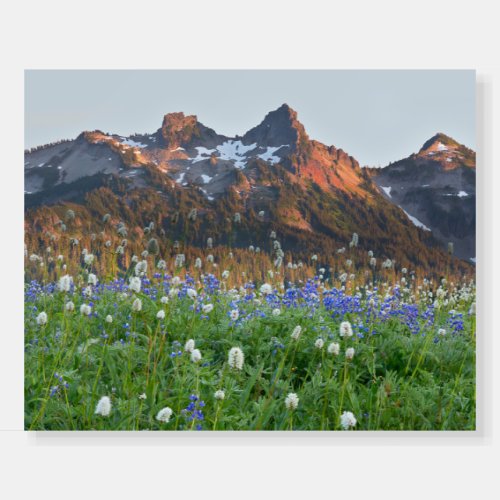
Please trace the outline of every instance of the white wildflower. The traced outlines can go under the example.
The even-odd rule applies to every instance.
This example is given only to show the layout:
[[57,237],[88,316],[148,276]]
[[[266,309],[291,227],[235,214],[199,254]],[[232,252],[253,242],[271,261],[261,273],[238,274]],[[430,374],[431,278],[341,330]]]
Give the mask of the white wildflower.
[[192,353],[195,348],[195,343],[194,339],[190,339],[186,342],[185,347],[185,351],[189,353]]
[[199,349],[196,349],[192,350],[190,358],[193,363],[198,363],[200,360],[201,362],[202,357],[201,353]]
[[351,348],[346,349],[345,356],[347,360],[352,360],[354,356],[355,352],[354,348],[350,347]]
[[73,281],[72,277],[68,275],[64,275],[59,279],[58,286],[59,290],[63,292],[69,292]]
[[111,315],[107,315],[105,319],[106,322],[108,323],[112,323],[113,321],[113,317]]
[[324,340],[322,338],[318,338],[315,342],[315,344],[314,344],[317,349],[322,349],[324,346]]
[[339,333],[341,337],[351,337],[353,336],[353,332],[351,324],[347,321],[343,321],[345,322],[342,322],[339,329]]
[[168,423],[173,413],[173,411],[170,407],[166,407],[162,409],[161,409],[156,416],[157,420],[164,423]]
[[225,392],[222,390],[217,390],[214,394],[214,398],[217,400],[224,400],[225,398]]
[[94,260],[94,255],[92,254],[86,253],[84,257],[84,261],[86,265],[92,265],[92,264]]
[[95,410],[95,414],[107,417],[110,414],[111,410],[111,401],[109,397],[107,396],[103,396],[98,402]]
[[352,412],[344,411],[341,416],[340,420],[341,426],[344,430],[347,430],[352,427],[356,427],[357,421],[355,417]]
[[242,350],[238,347],[234,347],[230,349],[228,356],[228,363],[230,367],[238,370],[242,370],[244,362],[244,354]]
[[294,340],[298,340],[300,336],[302,331],[302,327],[299,325],[297,325],[292,332],[291,337]]
[[157,319],[163,320],[165,317],[165,311],[163,310],[159,310],[156,315]]
[[207,314],[211,312],[212,311],[214,307],[213,304],[207,304],[202,307],[202,309],[203,313]]
[[135,276],[136,277],[131,277],[129,280],[129,289],[134,292],[138,294],[141,290],[141,280],[140,278]]
[[132,310],[135,312],[137,312],[141,311],[142,307],[142,301],[138,298],[136,298],[133,302],[132,306]]
[[136,276],[142,276],[146,274],[147,270],[147,262],[146,260],[142,260],[138,262],[137,263],[135,267],[134,272]]
[[299,403],[299,399],[296,393],[289,393],[286,398],[285,401],[285,405],[288,410],[293,411],[297,408]]
[[42,326],[47,324],[48,318],[47,314],[44,312],[40,312],[37,317],[36,320],[38,325]]
[[329,354],[338,355],[340,351],[340,345],[337,343],[333,342],[331,343],[330,343],[327,349],[327,350]]
[[80,308],[80,313],[83,315],[89,316],[91,314],[92,310],[91,306],[87,304],[82,304]]

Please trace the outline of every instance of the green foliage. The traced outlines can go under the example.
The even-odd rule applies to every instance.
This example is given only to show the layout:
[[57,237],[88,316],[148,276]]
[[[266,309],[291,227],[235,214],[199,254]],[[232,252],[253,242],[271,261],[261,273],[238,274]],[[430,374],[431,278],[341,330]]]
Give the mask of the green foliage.
[[[414,336],[400,320],[394,319],[379,324],[375,335],[338,337],[340,318],[332,319],[323,307],[312,309],[305,307],[283,309],[279,316],[271,315],[269,306],[259,307],[266,315],[252,314],[258,307],[250,303],[240,305],[241,313],[248,319],[240,325],[233,325],[228,317],[232,299],[223,294],[199,299],[214,302],[214,310],[204,315],[193,310],[193,301],[188,298],[172,298],[166,305],[144,293],[136,294],[142,301],[142,311],[132,311],[133,294],[120,292],[118,286],[100,288],[91,316],[86,317],[77,312],[83,300],[79,291],[70,297],[65,293],[39,294],[34,302],[27,302],[25,316],[25,428],[39,430],[127,430],[138,429],[161,430],[190,430],[194,425],[181,410],[189,406],[192,393],[204,402],[204,420],[197,421],[203,429],[232,430],[340,430],[340,413],[350,410],[357,418],[356,430],[473,430],[475,426],[475,349],[473,317],[465,319],[464,332],[445,336],[435,343],[436,327],[427,328],[422,324],[422,333]],[[228,351],[235,346],[241,347],[246,357],[242,371],[231,369],[227,363]],[[188,352],[177,355],[188,339],[194,339],[203,356],[200,363],[193,363]],[[111,415],[104,417],[93,413],[101,396],[110,396],[112,403]],[[284,401],[289,392],[295,392],[301,401],[295,411],[287,410]],[[162,423],[155,418],[159,410],[167,406],[174,410],[170,422]],[[37,312],[44,310],[48,316],[48,323],[40,327],[35,320]],[[332,341],[340,344],[339,356],[328,353],[327,344]],[[293,340],[290,335],[297,324],[304,328],[298,340]],[[320,350],[314,344],[319,335],[325,337],[326,345]],[[75,301],[75,312],[64,311],[68,299]],[[356,349],[352,361],[346,360],[345,351],[349,347]],[[217,400],[213,394],[220,389],[225,391],[225,400]],[[165,319],[156,319],[158,310],[165,311]],[[438,318],[446,317],[447,311],[442,309]],[[107,315],[112,315],[112,323],[104,322]]]

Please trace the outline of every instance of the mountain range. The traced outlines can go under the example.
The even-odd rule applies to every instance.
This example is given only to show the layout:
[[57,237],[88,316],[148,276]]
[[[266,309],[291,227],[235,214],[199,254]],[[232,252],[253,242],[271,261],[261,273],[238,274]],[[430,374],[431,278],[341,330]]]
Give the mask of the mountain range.
[[[475,254],[475,153],[443,134],[437,134],[426,142],[418,152],[380,169],[364,168],[351,156],[341,149],[310,139],[294,110],[284,104],[266,115],[262,122],[241,136],[227,137],[200,123],[196,116],[173,112],[164,116],[161,127],[149,134],[136,134],[126,137],[97,130],[82,132],[75,140],[66,140],[25,151],[25,222],[27,239],[36,246],[35,235],[60,222],[68,208],[77,210],[88,227],[95,232],[102,230],[102,216],[109,213],[114,224],[123,223],[139,237],[144,236],[144,229],[152,220],[168,246],[175,240],[200,248],[210,236],[220,245],[242,248],[255,244],[267,249],[270,232],[277,232],[283,250],[306,256],[314,252],[334,254],[350,243],[352,233],[359,234],[359,248],[397,261],[403,266],[420,266],[430,269],[441,269],[452,261],[456,269],[466,270]],[[447,254],[448,241],[454,244],[457,260]]]

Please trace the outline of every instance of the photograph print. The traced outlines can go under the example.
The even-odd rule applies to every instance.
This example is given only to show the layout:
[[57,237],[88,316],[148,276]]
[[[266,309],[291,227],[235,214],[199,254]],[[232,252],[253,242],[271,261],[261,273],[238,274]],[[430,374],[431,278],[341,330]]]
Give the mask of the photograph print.
[[225,70],[26,70],[25,77],[24,226],[24,429],[38,431],[338,431],[472,431],[476,429],[476,210],[475,71]]

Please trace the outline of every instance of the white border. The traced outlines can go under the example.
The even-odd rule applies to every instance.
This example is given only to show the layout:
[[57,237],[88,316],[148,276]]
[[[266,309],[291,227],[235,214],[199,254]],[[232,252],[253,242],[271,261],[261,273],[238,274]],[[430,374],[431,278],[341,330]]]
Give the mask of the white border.
[[[10,472],[0,486],[10,497],[25,494],[43,498],[120,496],[124,498],[162,494],[184,494],[234,498],[266,497],[307,498],[325,494],[374,499],[379,498],[493,498],[499,494],[495,473],[499,457],[498,439],[493,432],[494,415],[498,415],[498,396],[493,385],[498,375],[499,343],[493,341],[500,296],[494,285],[499,276],[495,251],[498,247],[499,175],[493,160],[497,144],[493,121],[500,118],[498,103],[500,69],[495,49],[500,43],[494,2],[442,2],[426,0],[410,3],[391,0],[342,2],[255,0],[251,3],[221,0],[178,2],[145,0],[141,2],[88,0],[84,3],[50,0],[13,3],[5,7],[0,41],[3,48],[1,105],[2,171],[1,193],[3,242],[1,246],[3,323],[0,353],[2,408],[0,415],[0,431],[0,456]],[[478,152],[478,245],[477,264],[479,291],[478,312],[478,432],[433,434],[384,433],[341,436],[242,434],[191,437],[182,435],[75,435],[14,431],[22,420],[22,309],[23,225],[22,188],[23,116],[23,70],[27,68],[392,68],[476,68],[479,87]]]

